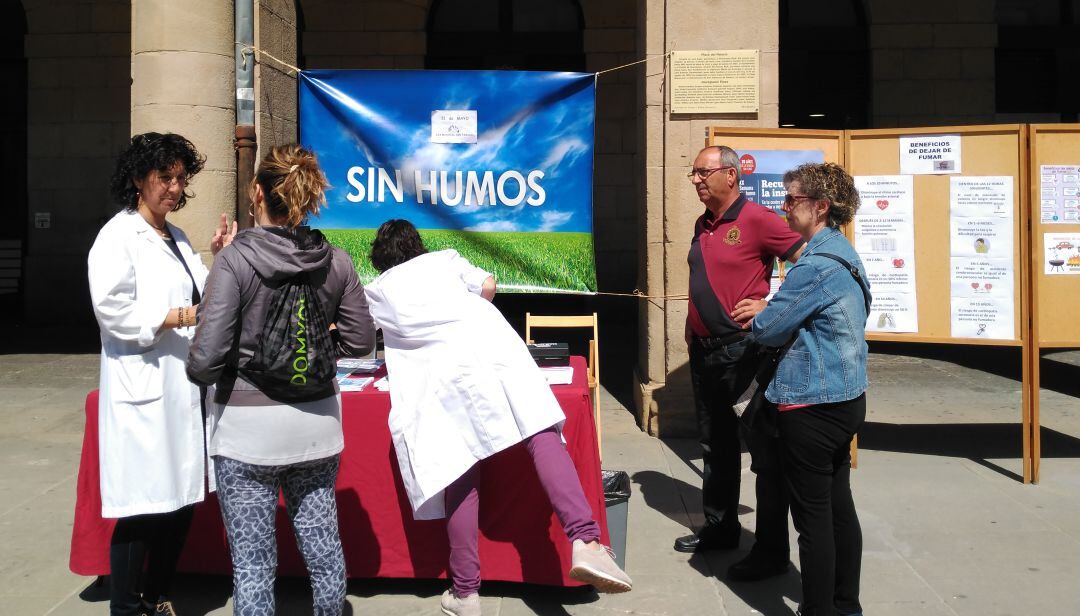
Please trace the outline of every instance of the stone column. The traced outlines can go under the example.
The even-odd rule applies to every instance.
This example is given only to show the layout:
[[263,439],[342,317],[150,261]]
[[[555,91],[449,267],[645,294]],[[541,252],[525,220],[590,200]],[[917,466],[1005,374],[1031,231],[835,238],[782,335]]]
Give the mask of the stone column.
[[181,3],[164,0],[138,0],[132,3],[132,39],[131,134],[152,131],[178,133],[191,140],[208,161],[189,188],[196,196],[179,212],[169,217],[188,234],[194,248],[203,254],[204,261],[210,262],[209,242],[222,212],[235,216],[235,156],[233,142],[235,121],[233,2],[225,0],[190,0]]
[[[639,286],[652,296],[686,294],[688,283],[687,255],[694,221],[703,209],[685,175],[698,151],[703,147],[707,126],[776,127],[778,122],[778,58],[779,54],[778,1],[747,2],[740,0],[638,0],[645,57],[657,58],[647,66],[639,99],[644,129],[639,151],[644,167],[641,203],[644,226],[644,262],[639,275]],[[639,424],[652,435],[687,436],[697,433],[690,386],[687,349],[683,338],[687,300],[651,300],[642,304],[639,315],[639,354],[635,392]],[[671,50],[760,49],[760,111],[754,118],[670,114],[662,56]]]

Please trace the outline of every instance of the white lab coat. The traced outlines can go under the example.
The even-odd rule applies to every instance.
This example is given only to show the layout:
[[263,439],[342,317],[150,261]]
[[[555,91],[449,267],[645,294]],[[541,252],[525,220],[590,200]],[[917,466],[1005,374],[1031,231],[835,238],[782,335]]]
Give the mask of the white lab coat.
[[192,276],[201,293],[208,271],[182,231],[170,224],[169,229],[191,271],[191,278],[167,244],[139,214],[123,210],[112,218],[100,231],[87,259],[91,298],[102,340],[99,405],[99,453],[102,517],[111,518],[172,511],[203,500],[205,471],[204,436],[198,389],[186,377],[185,364],[194,328],[158,329],[171,308],[191,304]]
[[520,337],[491,303],[478,295],[489,274],[471,264],[452,249],[418,256],[383,273],[365,288],[371,314],[383,332],[390,382],[391,410],[388,422],[403,480],[416,520],[445,518],[443,490],[477,462],[554,425],[560,426],[566,417]]

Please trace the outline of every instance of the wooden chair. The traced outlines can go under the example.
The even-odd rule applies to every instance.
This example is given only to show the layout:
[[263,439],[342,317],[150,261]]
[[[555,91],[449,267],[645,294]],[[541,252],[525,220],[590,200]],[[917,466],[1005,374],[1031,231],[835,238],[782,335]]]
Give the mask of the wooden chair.
[[587,364],[587,378],[593,405],[594,421],[596,428],[598,452],[602,455],[602,434],[601,419],[599,409],[599,382],[598,323],[597,314],[582,316],[538,316],[527,312],[525,323],[525,338],[527,344],[533,344],[532,328],[592,328],[592,337],[588,342],[589,354]]

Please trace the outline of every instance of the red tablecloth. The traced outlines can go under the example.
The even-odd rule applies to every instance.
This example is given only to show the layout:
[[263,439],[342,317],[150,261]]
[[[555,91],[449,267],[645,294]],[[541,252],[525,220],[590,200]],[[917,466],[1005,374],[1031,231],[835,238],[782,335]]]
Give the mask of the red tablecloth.
[[[387,424],[390,396],[369,386],[366,391],[343,393],[343,427],[346,442],[336,486],[340,528],[349,578],[445,578],[448,550],[444,521],[414,521],[401,480]],[[571,554],[570,546],[542,490],[527,452],[518,444],[486,461],[480,487],[480,548],[483,579],[558,585],[577,585],[567,577]],[[108,546],[115,520],[101,518],[98,460],[98,391],[87,394],[85,429],[79,473],[69,569],[80,575],[106,575],[109,570]],[[567,417],[564,434],[586,496],[601,527],[603,541],[607,543],[607,527],[598,454],[584,359],[573,357],[574,383],[552,388]],[[231,564],[217,499],[213,494],[197,506],[191,531],[179,565],[181,571],[231,575]],[[307,575],[282,504],[278,509],[279,575]]]

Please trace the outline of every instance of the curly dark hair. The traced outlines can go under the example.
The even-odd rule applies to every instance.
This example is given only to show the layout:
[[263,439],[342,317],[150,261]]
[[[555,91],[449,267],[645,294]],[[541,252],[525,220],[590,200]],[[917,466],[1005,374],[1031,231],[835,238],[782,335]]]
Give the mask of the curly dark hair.
[[828,226],[835,228],[848,223],[852,220],[860,205],[860,198],[852,178],[843,167],[834,163],[807,163],[785,173],[782,180],[785,187],[796,181],[808,196],[829,202]]
[[428,252],[418,231],[412,223],[404,219],[392,219],[383,223],[378,229],[375,238],[372,243],[370,257],[372,264],[380,273]]
[[[178,163],[182,165],[189,180],[202,170],[205,162],[205,157],[200,154],[189,140],[178,134],[149,132],[133,136],[128,147],[119,155],[114,172],[110,180],[110,192],[115,202],[133,213],[138,207],[139,196],[135,181],[144,178],[153,171],[167,171]],[[186,190],[181,195],[173,211],[179,210],[185,206],[187,199],[195,196]]]

